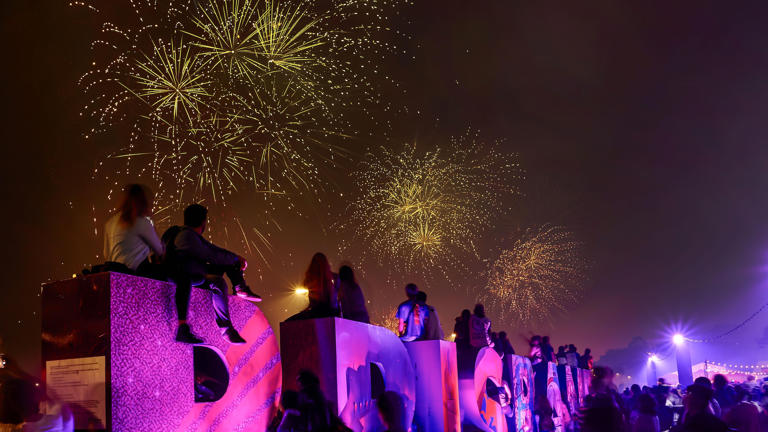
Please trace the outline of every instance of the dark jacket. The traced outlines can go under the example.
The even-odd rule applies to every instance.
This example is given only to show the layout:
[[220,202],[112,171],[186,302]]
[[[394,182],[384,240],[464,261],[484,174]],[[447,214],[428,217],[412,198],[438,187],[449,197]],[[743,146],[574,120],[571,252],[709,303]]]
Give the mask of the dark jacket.
[[191,228],[185,227],[171,227],[162,237],[169,242],[167,262],[176,274],[184,274],[190,276],[198,276],[208,274],[208,265],[219,266],[233,266],[238,265],[238,255],[211,243]]

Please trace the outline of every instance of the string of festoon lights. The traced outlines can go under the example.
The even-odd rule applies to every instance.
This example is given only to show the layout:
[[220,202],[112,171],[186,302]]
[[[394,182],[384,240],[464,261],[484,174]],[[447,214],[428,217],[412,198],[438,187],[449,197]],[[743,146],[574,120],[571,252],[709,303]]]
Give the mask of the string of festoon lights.
[[744,365],[746,364],[732,364],[716,362],[705,360],[705,366],[706,370],[719,373],[730,374],[753,374],[768,375],[768,364]]
[[736,326],[725,332],[712,337],[706,338],[696,338],[684,337],[684,341],[695,343],[705,343],[712,342],[732,334],[744,327],[746,325],[755,318],[762,312],[768,308],[768,303],[764,303],[759,309],[744,320]]
[[744,371],[758,369],[768,369],[768,364],[749,365],[739,364],[729,364],[716,362],[705,360],[705,362],[708,366],[711,365],[718,367],[725,368],[735,368],[740,369]]

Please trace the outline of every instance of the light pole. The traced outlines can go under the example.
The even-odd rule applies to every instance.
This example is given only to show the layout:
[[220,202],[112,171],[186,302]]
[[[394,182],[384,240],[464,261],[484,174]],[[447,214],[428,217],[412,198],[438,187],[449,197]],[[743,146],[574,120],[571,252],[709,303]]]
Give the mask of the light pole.
[[656,363],[660,360],[656,354],[650,354],[648,359],[647,382],[648,386],[652,387],[657,384],[657,367]]
[[685,337],[682,334],[678,333],[673,336],[673,342],[676,348],[676,357],[679,383],[683,386],[693,385],[693,377],[691,357],[690,347]]

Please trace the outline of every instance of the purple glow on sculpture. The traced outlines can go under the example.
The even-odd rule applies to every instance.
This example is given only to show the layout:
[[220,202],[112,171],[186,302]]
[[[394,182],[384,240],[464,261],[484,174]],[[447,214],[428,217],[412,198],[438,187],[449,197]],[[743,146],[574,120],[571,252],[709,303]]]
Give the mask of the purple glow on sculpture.
[[209,291],[193,289],[190,304],[189,321],[195,331],[208,344],[218,348],[224,353],[230,372],[230,382],[226,392],[220,400],[212,403],[194,403],[194,368],[191,346],[174,342],[176,327],[176,314],[173,299],[174,285],[161,282],[113,273],[110,277],[111,284],[111,334],[112,419],[113,430],[161,430],[198,431],[263,430],[274,413],[279,397],[281,369],[277,341],[271,328],[260,310],[252,303],[230,296],[230,311],[234,323],[248,343],[241,346],[229,345],[223,338],[214,320]]

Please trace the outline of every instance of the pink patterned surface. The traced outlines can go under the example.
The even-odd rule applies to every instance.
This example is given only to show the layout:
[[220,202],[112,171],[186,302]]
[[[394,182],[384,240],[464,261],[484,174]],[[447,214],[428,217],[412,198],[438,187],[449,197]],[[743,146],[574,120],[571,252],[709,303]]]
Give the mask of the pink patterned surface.
[[113,431],[215,431],[264,430],[275,411],[279,397],[281,368],[277,343],[274,333],[260,310],[250,302],[230,297],[230,311],[234,323],[248,343],[240,346],[230,346],[222,337],[215,323],[209,292],[198,289],[193,290],[190,303],[189,321],[195,332],[209,344],[218,348],[224,353],[230,372],[230,384],[223,398],[213,403],[194,403],[192,346],[175,342],[176,314],[173,299],[174,285],[137,277],[113,273],[111,277],[111,349],[112,419]]

